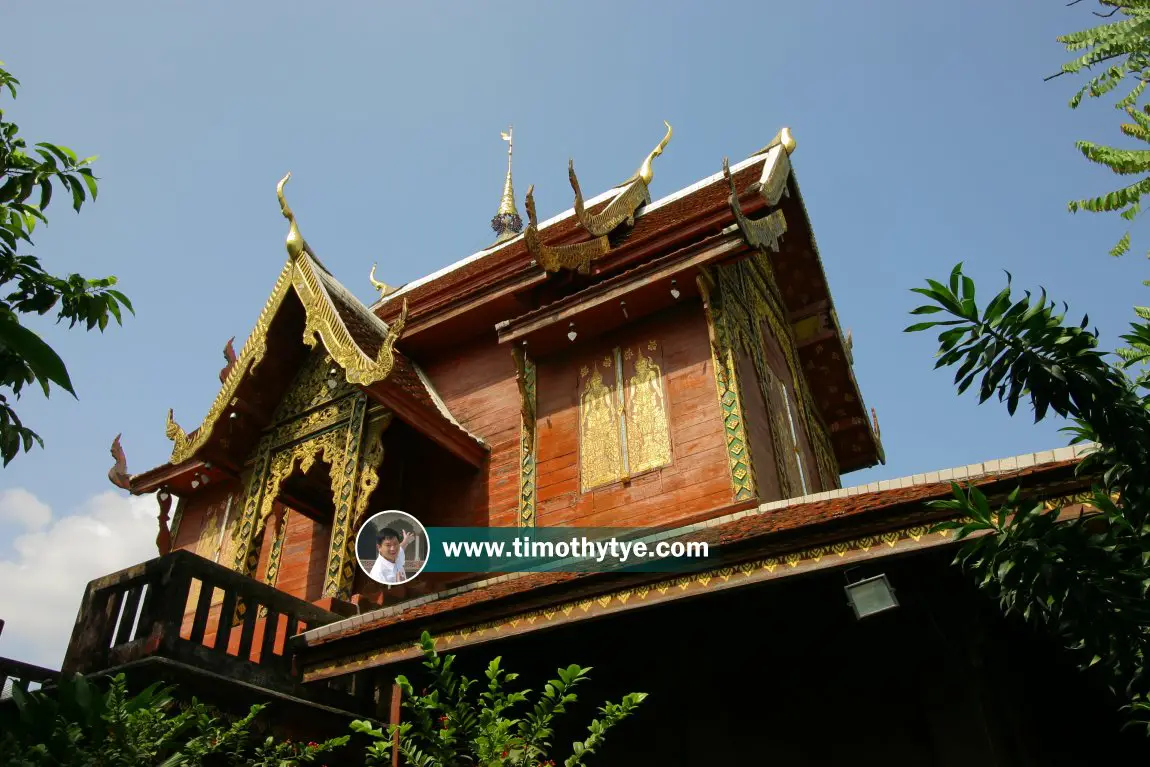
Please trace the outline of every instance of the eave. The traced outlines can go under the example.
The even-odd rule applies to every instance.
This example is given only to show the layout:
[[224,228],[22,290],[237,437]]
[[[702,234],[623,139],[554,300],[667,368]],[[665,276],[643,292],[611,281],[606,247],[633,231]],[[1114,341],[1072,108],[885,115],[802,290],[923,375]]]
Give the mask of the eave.
[[[948,532],[932,532],[933,523],[946,517],[947,512],[926,508],[926,502],[950,496],[950,481],[939,481],[940,472],[884,482],[885,489],[853,488],[767,504],[750,511],[742,511],[682,529],[679,540],[706,541],[721,553],[704,571],[684,574],[528,573],[503,576],[363,615],[305,633],[298,640],[304,680],[313,681],[418,658],[418,637],[423,630],[431,632],[441,650],[458,648],[709,593],[936,546],[954,545]],[[1045,454],[1050,459],[1038,464],[1034,455],[1010,459],[1010,467],[962,477],[994,499],[1021,485],[1027,497],[1076,504],[1075,495],[1089,488],[1090,478],[1075,475],[1081,450],[1068,448]],[[1029,458],[1030,466],[1017,465]]]

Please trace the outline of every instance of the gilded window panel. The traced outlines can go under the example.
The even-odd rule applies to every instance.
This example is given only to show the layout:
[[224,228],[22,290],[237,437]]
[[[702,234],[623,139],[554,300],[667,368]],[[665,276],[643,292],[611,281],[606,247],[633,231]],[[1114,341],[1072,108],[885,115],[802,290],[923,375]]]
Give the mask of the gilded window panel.
[[668,420],[668,411],[663,378],[662,351],[657,341],[651,340],[643,344],[639,344],[624,351],[624,366],[629,369],[626,376],[626,441],[627,463],[631,476],[670,464],[672,460],[672,448]]
[[598,487],[620,481],[625,476],[622,445],[622,403],[618,394],[617,378],[618,368],[612,355],[605,355],[580,369],[579,398],[580,407],[579,439],[581,492],[586,492]]

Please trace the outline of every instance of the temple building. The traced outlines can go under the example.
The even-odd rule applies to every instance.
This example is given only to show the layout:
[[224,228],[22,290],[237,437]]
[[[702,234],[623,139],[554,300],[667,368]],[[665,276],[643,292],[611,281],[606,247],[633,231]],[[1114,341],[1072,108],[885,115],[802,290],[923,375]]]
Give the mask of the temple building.
[[[629,179],[585,200],[572,161],[567,168],[573,208],[540,222],[529,186],[520,209],[513,187],[510,129],[507,172],[490,247],[398,288],[369,277],[380,297],[368,307],[334,277],[305,238],[306,214],[291,211],[285,175],[276,192],[287,226],[285,262],[240,353],[227,344],[215,402],[193,429],[187,413],[166,415],[172,455],[161,466],[131,475],[117,437],[110,480],[132,494],[155,494],[159,506],[158,558],[89,584],[62,672],[126,669],[142,678],[163,676],[216,699],[274,701],[283,726],[316,735],[341,732],[349,716],[400,717],[393,679],[418,667],[418,637],[425,630],[466,665],[499,655],[527,677],[573,662],[596,666],[590,693],[597,701],[639,689],[651,696],[614,735],[602,764],[712,764],[756,754],[755,763],[957,765],[1070,764],[1125,752],[1109,702],[1056,651],[1007,620],[949,562],[955,541],[931,528],[941,513],[923,505],[950,492],[950,480],[976,483],[992,496],[1014,489],[1060,504],[1089,487],[1074,471],[1080,451],[1066,449],[861,486],[849,486],[850,473],[885,462],[877,418],[864,402],[793,166],[796,139],[784,128],[766,146],[732,165],[720,157],[699,182],[653,200],[658,157],[673,147],[670,125]],[[640,527],[714,546],[706,569],[689,573],[429,573],[385,591],[357,566],[354,543],[363,520],[386,509],[403,509],[430,527]],[[887,589],[891,608],[866,617],[845,587],[864,581]],[[1060,706],[1076,732],[1063,733],[1047,706]],[[833,225],[834,211],[817,211],[821,224]]]

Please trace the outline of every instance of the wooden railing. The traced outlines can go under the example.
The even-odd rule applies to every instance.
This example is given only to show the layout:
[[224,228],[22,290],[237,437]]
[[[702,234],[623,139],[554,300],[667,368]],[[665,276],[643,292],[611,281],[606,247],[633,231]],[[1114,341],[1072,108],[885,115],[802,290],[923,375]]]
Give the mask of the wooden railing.
[[91,582],[87,587],[61,671],[65,674],[100,672],[145,658],[158,656],[244,682],[291,694],[299,694],[300,688],[292,668],[290,638],[300,632],[338,620],[339,616],[194,554],[181,550]]
[[11,696],[11,689],[16,688],[28,693],[30,685],[36,685],[41,687],[46,684],[55,682],[61,672],[6,658],[0,657],[0,699],[5,699]]

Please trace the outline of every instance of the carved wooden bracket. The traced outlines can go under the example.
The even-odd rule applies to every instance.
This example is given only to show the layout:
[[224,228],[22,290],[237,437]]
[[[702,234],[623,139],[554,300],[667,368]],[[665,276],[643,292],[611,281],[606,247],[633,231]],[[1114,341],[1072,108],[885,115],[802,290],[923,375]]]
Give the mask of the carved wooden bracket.
[[160,511],[159,510],[158,524],[159,530],[156,541],[158,551],[161,557],[170,553],[172,544],[171,535],[168,524],[169,520],[169,516],[172,500],[170,493],[164,489],[156,493]]

